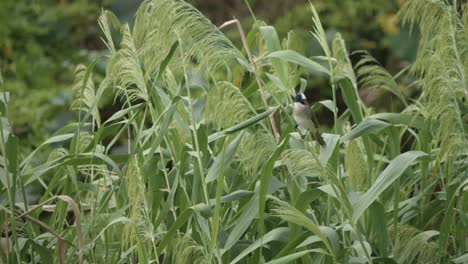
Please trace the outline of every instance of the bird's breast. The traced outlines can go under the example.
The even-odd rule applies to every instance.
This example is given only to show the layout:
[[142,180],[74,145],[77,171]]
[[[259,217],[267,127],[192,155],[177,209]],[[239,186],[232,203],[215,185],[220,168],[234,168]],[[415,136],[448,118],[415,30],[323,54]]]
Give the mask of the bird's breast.
[[311,109],[301,104],[296,102],[294,105],[293,117],[297,124],[301,127],[307,129],[313,129],[316,127],[315,126],[311,119]]

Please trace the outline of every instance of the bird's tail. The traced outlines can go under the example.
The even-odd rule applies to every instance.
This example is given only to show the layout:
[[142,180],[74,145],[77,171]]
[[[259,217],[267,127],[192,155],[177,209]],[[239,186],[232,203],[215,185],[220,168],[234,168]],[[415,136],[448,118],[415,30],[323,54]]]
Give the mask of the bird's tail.
[[313,135],[316,141],[322,146],[326,146],[326,144],[323,138],[319,132],[318,129],[314,129],[313,131]]

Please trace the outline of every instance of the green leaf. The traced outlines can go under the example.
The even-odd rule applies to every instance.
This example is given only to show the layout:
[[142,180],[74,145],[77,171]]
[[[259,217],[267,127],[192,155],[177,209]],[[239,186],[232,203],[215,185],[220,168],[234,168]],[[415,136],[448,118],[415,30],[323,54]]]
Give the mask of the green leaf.
[[121,223],[121,224],[128,223],[132,223],[132,221],[126,217],[117,217],[117,218],[109,222],[96,236],[91,242],[90,244],[94,244],[104,233],[108,228],[116,224]]
[[367,241],[363,241],[364,247],[364,249],[359,242],[360,241],[355,240],[351,246],[359,256],[363,259],[365,264],[367,261],[365,261],[366,253],[367,252],[371,254],[372,253],[372,249],[370,245]]
[[465,254],[457,258],[452,260],[453,263],[457,264],[468,263],[468,253]]
[[244,233],[250,226],[253,219],[257,216],[259,203],[258,202],[258,189],[253,197],[243,206],[241,214],[234,220],[233,220],[235,224],[227,239],[221,252],[222,255],[229,250],[240,238]]
[[300,211],[288,204],[280,200],[276,200],[278,207],[274,210],[277,215],[286,221],[305,227],[315,235],[319,237],[324,244],[328,252],[335,260],[339,250],[339,245],[338,236],[334,230],[328,227],[320,226],[310,219]]
[[172,241],[177,231],[189,218],[197,207],[199,205],[195,205],[185,210],[180,214],[175,222],[170,228],[166,234],[157,247],[157,253],[161,253],[170,241]]
[[303,213],[306,213],[306,210],[310,203],[311,203],[320,197],[321,193],[316,189],[311,189],[303,192],[299,195],[295,203],[295,207],[300,211]]
[[440,233],[439,246],[441,250],[445,250],[449,241],[450,236],[450,232],[453,227],[453,218],[455,214],[454,206],[455,207],[457,193],[461,190],[466,186],[468,186],[468,177],[460,184],[457,180],[445,188],[445,198],[446,202],[445,211],[440,229]]
[[320,152],[319,159],[322,165],[322,166],[326,166],[336,147],[338,142],[339,142],[340,137],[339,135],[331,134],[323,134],[324,142],[325,140],[326,145],[322,146],[320,146]]
[[[217,177],[216,196],[215,201],[214,216],[212,220],[213,225],[212,232],[212,247],[216,247],[218,241],[218,235],[220,223],[221,200],[221,196],[225,182],[225,177],[226,149],[226,145],[228,141],[228,138],[226,138],[222,148],[220,156],[218,156],[219,161],[219,165],[217,165],[217,171],[215,177]],[[239,142],[242,138],[244,133],[243,132],[238,136]],[[237,149],[237,145],[235,148]]]
[[282,249],[277,253],[273,259],[281,258],[281,257],[285,256],[289,253],[295,251],[295,249],[298,249],[300,244],[304,242],[310,235],[311,234],[307,231],[303,231],[299,236],[299,234],[293,237],[290,236],[290,238],[288,242],[285,246],[282,246]]
[[10,134],[6,143],[5,150],[6,154],[5,152],[4,154],[8,161],[8,171],[12,173],[16,173],[17,172],[18,164],[18,155],[19,141],[17,137],[12,134]]
[[384,120],[392,124],[400,124],[420,129],[420,128],[424,127],[425,123],[424,117],[420,116],[406,114],[400,113],[379,113],[369,116],[368,118]]
[[[169,126],[176,112],[177,108],[177,105],[178,101],[182,98],[179,96],[175,96],[172,100],[171,104],[166,108],[164,112],[160,117],[157,122],[159,123],[161,119],[162,118],[163,118],[162,122],[158,129],[156,133],[156,129],[154,129],[154,134],[155,132],[157,137],[153,140],[152,145],[149,152],[151,156],[156,150],[158,148],[169,129]],[[179,89],[178,94],[179,94],[182,86]]]
[[272,74],[266,73],[267,77],[269,78],[272,83],[282,90],[287,92],[289,90],[286,87],[278,77]]
[[168,53],[164,59],[161,63],[159,69],[156,79],[157,81],[159,78],[164,72],[166,68],[173,56],[176,50],[179,45],[179,41],[175,41],[173,45],[171,47]]
[[[323,105],[325,107],[332,112],[334,112],[335,107],[333,101],[331,100],[323,100],[316,103],[312,106],[312,109],[314,112],[317,111],[322,108]],[[336,110],[338,111],[337,107]]]
[[285,138],[284,138],[276,148],[274,152],[272,153],[263,166],[260,175],[260,181],[259,204],[259,232],[262,236],[263,233],[264,217],[265,211],[264,213],[265,207],[266,197],[270,187],[270,183],[273,172],[274,165],[282,153],[286,146],[288,146],[290,134],[286,134]]
[[107,156],[101,153],[94,152],[91,152],[87,153],[81,153],[75,156],[71,155],[69,159],[65,162],[64,161],[64,165],[72,165],[76,166],[81,165],[97,165],[106,164],[111,166],[113,170],[117,175],[121,175],[121,173],[120,169],[116,163],[111,159]]
[[171,208],[173,208],[174,201],[174,197],[176,193],[177,188],[179,185],[179,177],[175,177],[175,179],[168,194],[167,199],[163,206],[161,211],[158,216],[154,224],[154,226],[159,226],[163,220],[164,220]]
[[[269,52],[275,52],[281,50],[281,44],[276,31],[274,27],[270,26],[262,26],[258,28],[262,34],[265,41],[266,46]],[[272,58],[272,64],[276,74],[279,76],[279,80],[283,84],[283,88],[288,82],[288,68],[286,63],[277,58]]]
[[236,58],[237,62],[241,65],[241,67],[247,71],[247,72],[254,73],[255,71],[250,64],[249,65],[246,61],[239,58]]
[[140,108],[143,104],[141,103],[139,104],[133,105],[129,107],[123,108],[125,109],[120,110],[115,113],[108,119],[103,123],[106,124],[125,116],[126,115],[130,112],[131,112],[136,109]]
[[372,258],[373,263],[378,263],[393,264],[397,264],[397,263],[393,258],[381,257],[374,257],[376,258]]
[[378,237],[376,243],[379,250],[379,255],[383,256],[387,256],[388,243],[387,222],[385,216],[385,210],[382,204],[376,201],[369,207],[369,219],[373,219],[370,222],[371,230],[375,237]]
[[311,60],[300,54],[294,51],[290,50],[283,50],[279,51],[276,51],[269,54],[264,58],[277,58],[293,63],[297,64],[313,72],[325,73],[326,75],[330,75],[329,70],[320,64]]
[[243,258],[258,248],[273,241],[284,241],[289,235],[289,228],[285,227],[280,227],[275,229],[274,229],[267,233],[259,239],[254,242],[251,244],[244,250],[238,255],[237,255],[235,259],[230,262],[230,264],[234,264],[238,262]]
[[45,246],[41,245],[41,244],[39,239],[38,242],[37,242],[33,239],[28,239],[27,244],[28,244],[33,248],[35,253],[37,253],[40,257],[40,262],[43,263],[53,263],[52,253],[51,255],[50,253],[50,249]]
[[[10,99],[10,92],[6,91],[2,91],[4,92],[0,92],[0,102],[1,102],[5,105],[7,105],[9,103]],[[1,77],[1,72],[0,74],[0,79]]]
[[313,252],[313,250],[306,250],[298,252],[297,252],[271,261],[270,261],[265,264],[284,264],[282,263],[288,264],[286,263],[291,263],[295,260],[302,257],[307,254],[311,252]]
[[[253,191],[239,190],[238,190],[231,193],[221,197],[221,203],[225,203],[235,201],[242,199],[246,197],[252,196],[254,193]],[[210,202],[211,205],[214,205],[216,201],[216,199],[211,199]]]
[[26,186],[39,178],[44,174],[49,171],[60,166],[65,165],[71,165],[75,166],[84,165],[101,165],[105,164],[111,166],[117,175],[121,175],[120,169],[116,163],[107,156],[103,154],[99,153],[83,153],[76,155],[67,155],[56,160],[42,164],[27,171],[22,175],[27,175],[31,174],[32,176],[28,178],[24,185]]
[[422,156],[427,155],[423,152],[419,151],[409,151],[398,156],[393,160],[390,163],[380,175],[370,189],[353,204],[353,210],[352,221],[356,223],[364,211],[377,199],[379,195],[387,189],[394,181],[398,179],[409,166],[418,158]]
[[40,149],[46,145],[56,143],[65,141],[69,140],[73,138],[75,134],[73,133],[67,133],[69,134],[58,135],[50,138],[45,141],[41,144],[26,158],[24,160],[20,165],[23,169],[25,166],[31,159]]
[[262,113],[258,115],[248,119],[230,128],[224,130],[220,132],[217,132],[208,136],[208,143],[210,143],[221,138],[225,137],[225,136],[236,132],[246,128],[258,122],[264,118],[268,116],[274,112],[279,108],[277,107],[273,107],[275,108],[270,108],[269,110]]
[[[229,167],[233,160],[238,147],[243,138],[245,134],[244,130],[243,132],[242,132],[238,135],[234,141],[230,143],[226,151],[224,159],[224,171]],[[222,162],[222,153],[215,157],[213,163],[210,167],[207,174],[206,179],[206,183],[208,183],[214,181],[220,174],[221,173],[225,173],[220,171],[221,170]]]
[[343,99],[346,105],[350,111],[354,121],[358,124],[362,122],[363,118],[363,116],[361,110],[361,104],[360,104],[358,99],[358,95],[356,95],[356,90],[351,81],[349,78],[343,78],[339,79],[338,84],[341,89],[343,97]]
[[374,119],[366,118],[365,120],[358,125],[351,131],[347,134],[341,138],[341,142],[342,142],[354,139],[359,137],[368,135],[379,131],[391,125],[390,124],[376,119]]

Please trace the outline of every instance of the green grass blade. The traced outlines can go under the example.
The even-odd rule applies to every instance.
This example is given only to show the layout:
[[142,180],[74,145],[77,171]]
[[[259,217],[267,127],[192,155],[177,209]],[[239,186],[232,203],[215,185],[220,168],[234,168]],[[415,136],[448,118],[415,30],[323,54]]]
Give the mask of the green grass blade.
[[236,152],[240,143],[245,135],[245,133],[243,130],[235,139],[234,141],[229,144],[225,153],[224,160],[224,164],[223,161],[223,155],[224,151],[223,150],[221,154],[214,158],[214,162],[213,163],[208,170],[206,178],[206,183],[209,183],[215,180],[220,174],[225,172],[221,172],[221,167],[224,166],[224,170],[230,166],[234,158]]
[[[222,203],[226,203],[239,200],[253,195],[254,193],[253,191],[239,190],[238,190],[221,197],[220,198],[220,202]],[[211,199],[210,202],[210,204],[214,204],[216,203],[216,199]]]
[[354,139],[359,137],[364,136],[375,133],[391,125],[387,123],[376,119],[365,118],[363,122],[358,125],[351,131],[347,134],[345,135],[341,138],[341,142],[342,142]]
[[224,137],[228,135],[244,129],[258,122],[267,117],[278,109],[278,107],[273,107],[275,108],[270,108],[269,110],[262,113],[258,115],[248,119],[232,127],[219,132],[217,132],[208,136],[208,143],[210,143],[214,141]]
[[23,169],[25,168],[35,154],[43,147],[50,144],[57,143],[69,140],[73,138],[75,134],[73,133],[67,133],[69,134],[59,135],[55,136],[48,139],[42,143],[29,155],[24,159],[20,165]]
[[237,241],[241,238],[244,233],[250,226],[253,220],[257,215],[259,210],[258,195],[259,188],[258,188],[255,195],[243,206],[242,212],[234,221],[235,224],[228,237],[223,248],[221,253],[223,254],[233,247]]
[[264,231],[263,229],[264,225],[265,205],[267,195],[270,187],[270,183],[273,172],[274,165],[289,142],[289,134],[286,135],[267,160],[265,164],[264,164],[260,173],[260,181],[259,204],[259,228],[258,230],[260,235],[263,235]]
[[157,253],[161,253],[168,244],[174,237],[178,229],[185,223],[186,223],[189,218],[194,212],[196,209],[197,211],[197,205],[195,205],[185,210],[180,214],[175,222],[170,228],[162,240],[159,244],[157,248]]
[[353,210],[352,221],[356,223],[364,211],[377,199],[379,195],[389,187],[392,183],[398,179],[409,166],[418,158],[427,154],[420,151],[409,151],[398,156],[393,160],[390,163],[386,168],[379,176],[376,181],[368,191],[355,202],[353,206]]
[[251,244],[231,261],[230,264],[234,264],[238,262],[258,248],[273,241],[281,241],[288,237],[289,233],[289,229],[286,227],[280,227],[272,230]]
[[420,116],[413,115],[401,113],[377,113],[379,114],[375,114],[368,116],[368,118],[377,119],[379,119],[390,123],[395,125],[399,124],[404,125],[411,127],[420,129],[424,127],[425,122],[424,117]]
[[283,50],[279,51],[276,51],[271,53],[264,57],[267,58],[276,58],[281,59],[285,61],[297,64],[312,72],[319,73],[323,73],[327,75],[331,75],[330,74],[329,70],[320,64],[311,60],[304,56],[294,51],[290,50]]
[[465,254],[457,258],[452,260],[453,263],[457,264],[461,264],[468,263],[468,253]]
[[305,250],[295,253],[293,253],[289,255],[273,260],[266,263],[267,264],[282,264],[291,263],[295,260],[304,256],[305,255],[311,253],[309,252],[313,252],[313,250]]
[[118,111],[112,115],[109,119],[108,119],[102,124],[107,124],[113,121],[121,118],[125,116],[129,113],[143,106],[143,105],[141,102],[140,104],[136,104]]
[[323,137],[326,144],[325,146],[320,146],[319,162],[320,161],[322,165],[322,166],[326,166],[334,151],[339,141],[340,137],[339,135],[331,134],[324,134]]
[[167,55],[161,63],[157,74],[156,80],[158,80],[162,75],[164,72],[179,45],[179,41],[175,41],[173,45],[171,47]]
[[[276,31],[274,27],[270,26],[261,26],[259,29],[262,34],[263,38],[265,39],[265,43],[269,52],[273,52],[281,50],[281,44]],[[277,58],[272,58],[272,64],[274,68],[275,72],[279,77],[280,80],[284,87],[288,84],[288,69],[287,64],[283,61]]]
[[453,224],[453,220],[455,213],[454,207],[458,192],[468,185],[468,177],[464,182],[460,183],[456,182],[451,184],[445,188],[446,203],[445,210],[445,214],[443,218],[440,230],[440,234],[439,245],[440,250],[444,251],[446,250],[452,228],[454,228]]
[[363,118],[360,105],[357,97],[355,93],[355,89],[353,86],[351,81],[347,78],[343,78],[338,81],[338,84],[341,89],[343,95],[343,99],[346,105],[350,111],[354,121],[358,124],[362,122]]
[[278,200],[276,200],[278,207],[274,210],[275,214],[283,219],[304,227],[320,238],[320,239],[324,244],[329,254],[336,260],[337,255],[336,248],[331,244],[329,239],[322,231],[321,227],[298,210],[286,203]]

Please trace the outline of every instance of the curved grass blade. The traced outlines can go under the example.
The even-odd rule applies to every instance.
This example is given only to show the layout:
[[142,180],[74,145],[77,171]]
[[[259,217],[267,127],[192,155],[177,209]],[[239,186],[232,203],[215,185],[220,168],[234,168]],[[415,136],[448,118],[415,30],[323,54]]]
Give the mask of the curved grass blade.
[[265,264],[276,264],[291,263],[295,260],[302,257],[307,254],[314,251],[315,250],[306,250],[298,252],[297,252],[271,261],[270,261]]
[[[337,246],[332,246],[331,242],[327,236],[322,232],[322,228],[306,216],[301,212],[295,208],[288,204],[279,200],[274,200],[278,204],[278,208],[274,209],[275,214],[285,220],[304,227],[320,238],[320,239],[324,244],[328,252],[333,258],[335,261],[337,258],[337,252],[338,248],[334,248]],[[324,230],[328,233],[328,229]]]
[[283,240],[289,236],[289,228],[285,227],[280,227],[275,229],[274,229],[267,233],[262,237],[254,242],[250,245],[238,255],[235,259],[230,262],[230,264],[234,264],[238,262],[246,256],[258,248],[273,241]]
[[420,116],[415,116],[407,114],[401,113],[379,113],[369,116],[368,118],[384,120],[392,124],[400,124],[420,129],[424,127],[425,123],[424,117]]
[[330,74],[329,70],[320,64],[311,60],[304,56],[294,51],[290,50],[282,50],[280,51],[276,51],[271,53],[264,57],[267,58],[276,58],[284,60],[293,63],[297,64],[313,72],[325,73],[326,75],[330,75]]
[[393,160],[390,163],[380,175],[370,189],[354,203],[353,210],[352,221],[356,223],[364,211],[377,199],[379,195],[389,187],[393,182],[397,180],[410,165],[418,158],[422,156],[427,155],[423,152],[419,151],[409,151],[398,156]]
[[326,144],[324,146],[320,146],[320,150],[319,159],[322,165],[322,166],[326,166],[336,147],[339,141],[340,137],[339,135],[331,134],[324,134],[323,137]]
[[273,170],[275,162],[276,162],[287,145],[288,145],[289,141],[290,134],[286,134],[285,138],[281,142],[276,148],[274,152],[270,156],[266,162],[263,166],[260,175],[260,181],[259,204],[259,235],[263,235],[264,220],[265,208],[266,197],[268,193]]
[[[277,33],[274,27],[270,26],[260,26],[259,29],[263,36],[266,45],[269,52],[273,52],[281,50],[281,44]],[[279,77],[279,79],[283,87],[288,84],[288,68],[286,63],[278,58],[274,58],[271,60],[274,68],[275,72]]]
[[248,119],[232,127],[219,132],[217,132],[208,136],[208,143],[210,143],[221,138],[225,137],[225,136],[236,132],[246,128],[258,122],[264,118],[267,117],[278,109],[280,107],[273,107],[275,108],[270,108],[269,110],[262,113],[258,115]]
[[75,134],[73,133],[66,133],[68,134],[59,135],[52,137],[48,139],[42,143],[27,157],[26,157],[20,165],[20,167],[25,168],[26,166],[34,155],[43,147],[50,144],[61,142],[69,140],[73,138]]
[[[248,197],[252,196],[254,193],[253,191],[239,190],[238,190],[231,193],[221,197],[220,200],[221,203],[225,203],[235,201]],[[216,199],[211,199],[210,202],[211,205],[213,205],[216,203]]]
[[242,213],[235,220],[235,225],[225,243],[221,251],[221,255],[222,255],[234,246],[235,243],[241,238],[244,233],[249,227],[254,218],[257,216],[259,203],[258,204],[258,199],[259,195],[258,194],[259,188],[257,188],[256,192],[252,198],[246,203],[242,209]]
[[224,163],[223,164],[222,153],[216,157],[215,156],[214,161],[213,163],[209,169],[206,178],[206,183],[207,183],[214,181],[220,174],[225,172],[221,172],[221,167],[224,166],[224,170],[225,170],[229,167],[233,160],[238,147],[243,138],[245,134],[244,130],[243,132],[242,132],[238,135],[234,141],[229,144],[225,153],[224,159]]
[[345,135],[341,138],[341,142],[342,142],[354,139],[363,136],[371,134],[379,131],[390,126],[390,124],[376,119],[366,118],[365,120],[358,125],[351,131],[347,134]]

